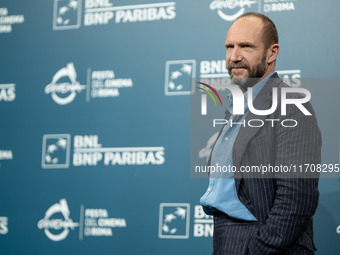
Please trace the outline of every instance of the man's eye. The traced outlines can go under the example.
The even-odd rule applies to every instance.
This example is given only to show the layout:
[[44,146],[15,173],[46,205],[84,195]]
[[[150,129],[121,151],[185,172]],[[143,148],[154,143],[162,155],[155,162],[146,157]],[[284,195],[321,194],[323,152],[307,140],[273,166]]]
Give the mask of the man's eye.
[[234,46],[228,46],[225,48],[230,49],[234,48],[232,47]]

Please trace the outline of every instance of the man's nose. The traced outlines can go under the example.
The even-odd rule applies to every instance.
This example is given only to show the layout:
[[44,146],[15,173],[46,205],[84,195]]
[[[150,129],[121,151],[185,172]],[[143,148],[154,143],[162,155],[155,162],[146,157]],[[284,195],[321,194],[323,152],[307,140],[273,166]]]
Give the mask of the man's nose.
[[237,62],[242,61],[242,55],[239,47],[234,47],[232,51],[230,56],[230,60],[233,62]]

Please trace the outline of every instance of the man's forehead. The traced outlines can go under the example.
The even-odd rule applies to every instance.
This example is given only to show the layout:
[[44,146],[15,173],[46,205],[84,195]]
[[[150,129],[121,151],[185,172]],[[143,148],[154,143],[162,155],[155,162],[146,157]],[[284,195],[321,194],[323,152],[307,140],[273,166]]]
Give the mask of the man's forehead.
[[258,40],[261,39],[262,27],[263,27],[262,22],[259,18],[249,17],[245,18],[242,18],[234,22],[232,26],[230,28],[227,34],[227,40],[230,39],[235,38],[235,39],[244,37],[248,39]]

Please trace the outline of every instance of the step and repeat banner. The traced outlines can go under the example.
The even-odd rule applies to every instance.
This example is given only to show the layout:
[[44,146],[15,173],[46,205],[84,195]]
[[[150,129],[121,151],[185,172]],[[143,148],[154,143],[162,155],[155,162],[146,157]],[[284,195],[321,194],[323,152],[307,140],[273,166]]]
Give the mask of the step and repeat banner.
[[[199,93],[191,83],[193,78],[227,78],[224,42],[229,27],[238,16],[250,11],[263,13],[273,19],[279,31],[281,49],[276,66],[279,75],[289,86],[309,88],[323,138],[323,163],[339,164],[339,86],[337,82],[340,55],[337,44],[340,37],[338,12],[340,8],[340,2],[336,0],[208,0],[204,1],[182,0],[170,1],[151,0],[0,0],[0,110],[1,114],[0,149],[0,254],[11,254],[212,254],[213,219],[205,214],[198,202],[208,186],[208,179],[190,178],[190,95]],[[320,178],[320,203],[314,219],[315,241],[319,254],[338,254],[340,249],[340,180],[336,178]],[[205,160],[210,151],[216,130],[203,131],[202,140],[195,143],[198,159]],[[226,95],[221,88],[220,95]]]

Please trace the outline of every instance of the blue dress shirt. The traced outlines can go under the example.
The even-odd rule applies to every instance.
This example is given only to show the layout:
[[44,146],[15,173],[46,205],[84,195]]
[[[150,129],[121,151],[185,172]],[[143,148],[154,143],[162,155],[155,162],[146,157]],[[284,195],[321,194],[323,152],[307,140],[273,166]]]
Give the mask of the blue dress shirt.
[[[211,172],[210,176],[208,189],[205,194],[201,197],[200,202],[206,214],[212,215],[216,209],[227,214],[231,217],[243,220],[252,221],[258,221],[245,206],[240,201],[237,194],[233,172],[227,179],[225,173],[216,173]],[[226,126],[225,125],[213,149],[211,160],[211,166],[229,166],[233,166],[232,157],[232,151],[235,140],[242,124],[233,124],[231,127],[231,121],[239,123],[243,122],[248,111],[248,91],[244,93],[244,115],[239,115],[235,121],[235,115],[231,115]],[[253,88],[253,101],[257,95],[274,72],[273,72],[256,84]],[[231,103],[228,108],[230,113],[233,105],[231,96]]]

